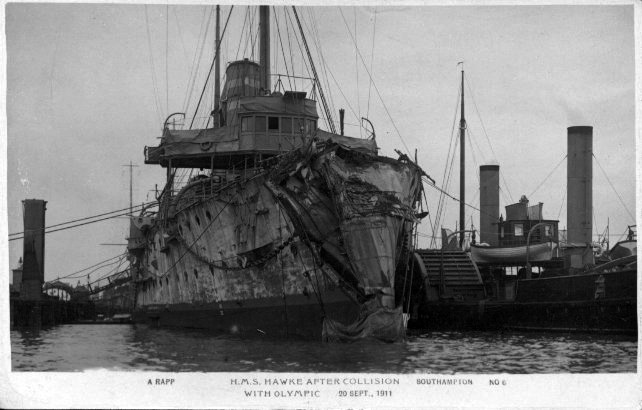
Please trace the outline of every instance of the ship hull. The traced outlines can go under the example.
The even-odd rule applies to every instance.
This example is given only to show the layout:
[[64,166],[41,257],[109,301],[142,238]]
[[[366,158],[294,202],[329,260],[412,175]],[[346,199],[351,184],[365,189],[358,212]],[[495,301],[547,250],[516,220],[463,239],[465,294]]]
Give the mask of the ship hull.
[[289,295],[285,298],[281,297],[271,297],[251,300],[196,304],[186,303],[170,305],[155,304],[136,308],[132,319],[137,323],[145,323],[157,326],[163,326],[204,329],[217,334],[250,337],[300,338],[308,340],[322,340],[322,325],[325,318],[351,324],[358,317],[359,305],[338,289],[323,294],[322,306],[314,294]]
[[[337,340],[373,337],[388,341],[403,339],[404,327],[387,325],[403,323],[394,291],[395,275],[399,265],[405,262],[404,243],[407,249],[415,222],[414,208],[421,192],[420,170],[413,163],[350,151],[335,144],[321,147],[311,144],[304,150],[291,151],[269,167],[245,170],[243,175],[224,180],[201,175],[191,179],[176,195],[161,197],[158,214],[148,220],[134,220],[130,236],[130,258],[137,286],[135,319],[164,325],[203,328],[231,334]],[[380,329],[396,329],[396,334],[380,333]]]

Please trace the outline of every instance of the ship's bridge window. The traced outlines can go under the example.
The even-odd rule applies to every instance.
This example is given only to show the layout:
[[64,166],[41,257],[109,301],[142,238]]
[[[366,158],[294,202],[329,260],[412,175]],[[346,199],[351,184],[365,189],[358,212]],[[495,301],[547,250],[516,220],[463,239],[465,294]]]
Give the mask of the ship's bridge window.
[[268,117],[268,130],[279,130],[279,117]]
[[249,117],[242,117],[241,126],[241,131],[244,132],[250,132],[254,130],[253,121],[253,119],[255,118],[247,116]]
[[514,236],[524,236],[523,231],[523,224],[519,223],[521,224],[515,224],[514,227]]
[[282,133],[287,134],[291,134],[292,132],[292,118],[290,117],[284,117],[282,118],[281,119],[281,129]]
[[551,237],[552,235],[552,230],[550,225],[544,225],[544,233],[545,237]]
[[256,118],[255,125],[255,130],[253,131],[260,132],[265,132],[266,130],[266,117],[264,116],[258,116],[254,118]]
[[316,129],[316,121],[314,120],[309,119],[307,120],[306,121],[306,130],[305,128],[306,133],[310,133],[315,131]]
[[294,121],[294,129],[295,133],[299,134],[299,133],[304,131],[305,129],[305,119],[301,118],[295,118]]

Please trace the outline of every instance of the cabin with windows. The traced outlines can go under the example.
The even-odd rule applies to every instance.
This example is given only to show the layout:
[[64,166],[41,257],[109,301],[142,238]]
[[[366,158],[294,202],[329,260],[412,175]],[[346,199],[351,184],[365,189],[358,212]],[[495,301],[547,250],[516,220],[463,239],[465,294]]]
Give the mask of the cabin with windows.
[[535,205],[529,206],[529,201],[526,196],[522,196],[519,202],[505,207],[506,213],[506,221],[501,215],[497,225],[498,229],[499,245],[505,247],[526,245],[529,231],[538,224],[543,223],[531,233],[530,244],[545,243],[551,241],[558,242],[558,220],[552,220],[544,219],[542,210],[543,206],[541,202]]
[[160,145],[156,147],[145,147],[145,164],[158,164],[167,168],[196,168],[215,169],[250,168],[257,161],[298,148],[316,134],[318,117],[315,100],[308,98],[305,91],[276,91],[272,92],[259,87],[260,66],[255,62],[245,59],[228,64],[226,72],[227,80],[223,89],[220,106],[212,112],[213,123],[219,125],[200,129],[174,129],[173,125],[175,121],[171,116],[166,120]]

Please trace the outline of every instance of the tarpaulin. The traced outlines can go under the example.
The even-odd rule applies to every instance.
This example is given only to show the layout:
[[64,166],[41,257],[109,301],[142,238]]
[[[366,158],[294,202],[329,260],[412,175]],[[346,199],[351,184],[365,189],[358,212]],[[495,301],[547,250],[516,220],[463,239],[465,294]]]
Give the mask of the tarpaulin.
[[346,149],[352,150],[363,153],[376,154],[378,150],[375,139],[365,139],[343,136],[318,129],[316,135],[319,140],[326,141],[330,141]]
[[398,249],[397,243],[403,224],[402,219],[390,216],[377,215],[371,217],[353,218],[343,222],[340,226],[346,251],[352,263],[354,272],[358,275],[359,282],[367,294],[378,288],[393,288]]
[[278,94],[271,96],[247,97],[239,99],[239,106],[237,110],[238,114],[272,114],[284,116],[302,116],[318,118],[316,107],[316,102],[312,100],[300,100],[284,98]]
[[355,322],[349,325],[345,325],[337,321],[325,318],[323,324],[323,330],[322,337],[324,342],[353,342],[365,339],[373,339],[391,343],[405,340],[405,325],[401,306],[394,309],[382,307],[377,298],[373,298],[361,306],[361,310],[359,316]]

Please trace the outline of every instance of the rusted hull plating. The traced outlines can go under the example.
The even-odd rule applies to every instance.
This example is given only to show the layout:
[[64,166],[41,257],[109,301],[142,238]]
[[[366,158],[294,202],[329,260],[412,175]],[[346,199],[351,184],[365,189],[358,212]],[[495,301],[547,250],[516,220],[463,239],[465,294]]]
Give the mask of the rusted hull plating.
[[244,337],[297,338],[309,340],[321,340],[323,322],[326,317],[331,317],[346,323],[356,320],[358,313],[358,305],[338,289],[324,294],[324,304],[320,306],[315,295],[291,295],[285,298],[281,297],[199,304],[154,305],[139,307],[135,312],[133,320],[153,325],[204,329],[219,334]]
[[[138,285],[136,304],[139,318],[154,318],[149,312],[158,312],[159,323],[214,328],[228,332],[255,333],[261,323],[271,325],[271,333],[281,335],[298,334],[301,329],[312,326],[315,330],[301,332],[308,335],[318,335],[322,329],[320,318],[349,323],[364,301],[375,299],[382,309],[395,309],[394,285],[396,272],[415,223],[414,210],[421,189],[420,170],[412,163],[354,153],[337,147],[321,150],[312,145],[306,149],[288,153],[275,164],[208,192],[209,179],[187,186],[176,196],[165,201],[152,222],[132,235],[141,238],[130,249],[134,277]],[[335,305],[339,308],[331,315],[326,307]]]

